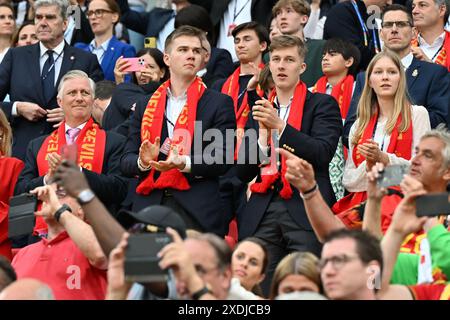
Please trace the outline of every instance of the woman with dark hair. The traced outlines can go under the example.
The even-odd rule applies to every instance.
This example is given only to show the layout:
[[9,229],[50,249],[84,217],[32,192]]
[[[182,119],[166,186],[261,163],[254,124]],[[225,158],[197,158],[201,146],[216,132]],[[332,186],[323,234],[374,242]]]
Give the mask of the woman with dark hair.
[[115,0],[94,0],[89,3],[88,11],[86,12],[90,25],[94,34],[94,38],[89,44],[85,43],[76,43],[75,47],[83,49],[96,55],[104,73],[105,79],[106,80],[114,81],[114,69],[116,61],[119,57],[135,57],[135,51],[134,47],[118,40],[113,34],[115,25],[120,21],[120,8]]
[[35,44],[39,41],[37,38],[35,25],[33,21],[25,21],[20,27],[14,35],[12,43],[14,47],[18,47]]
[[268,251],[263,241],[258,238],[251,237],[245,239],[237,244],[233,252],[232,257],[231,266],[233,277],[231,284],[230,294],[234,293],[238,297],[246,296],[250,299],[257,299],[262,298],[263,294],[259,285],[264,279],[268,263]]
[[14,33],[16,25],[14,18],[14,10],[9,4],[5,3],[1,3],[0,6],[0,64],[3,59],[6,53],[11,46],[12,42],[12,37]]
[[25,165],[21,160],[11,157],[12,130],[6,117],[2,110],[0,110],[0,256],[2,255],[11,260],[11,245],[8,239],[8,217],[9,201],[14,192],[14,188],[19,175]]
[[152,48],[140,50],[137,55],[145,61],[144,67],[141,71],[137,71],[132,74],[133,82],[129,83],[122,82],[127,72],[122,71],[128,67],[129,63],[121,57],[117,60],[114,72],[117,86],[112,96],[111,101],[104,113],[102,123],[102,127],[106,130],[113,130],[120,134],[127,136],[128,132],[128,119],[134,111],[138,102],[142,100],[142,103],[146,103],[150,97],[162,82],[166,81],[169,75],[168,69],[163,60],[163,55],[158,49]]
[[203,7],[192,4],[180,10],[175,17],[175,29],[183,25],[187,25],[199,28],[201,30],[205,31],[209,43],[203,45],[205,50],[207,48],[209,58],[205,61],[206,65],[204,69],[200,71],[198,75],[202,78],[203,82],[209,87],[218,79],[225,79],[229,77],[234,70],[234,67],[231,55],[227,50],[214,47],[213,46],[215,39],[213,24],[207,11]]

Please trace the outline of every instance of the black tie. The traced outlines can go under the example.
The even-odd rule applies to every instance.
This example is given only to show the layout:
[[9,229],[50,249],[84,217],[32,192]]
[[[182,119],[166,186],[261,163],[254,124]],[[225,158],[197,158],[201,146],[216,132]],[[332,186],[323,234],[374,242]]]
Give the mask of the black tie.
[[42,78],[42,84],[44,96],[46,103],[52,98],[54,92],[54,88],[55,68],[53,54],[53,50],[47,50],[46,55],[47,53],[48,57],[43,67],[42,74],[41,80]]

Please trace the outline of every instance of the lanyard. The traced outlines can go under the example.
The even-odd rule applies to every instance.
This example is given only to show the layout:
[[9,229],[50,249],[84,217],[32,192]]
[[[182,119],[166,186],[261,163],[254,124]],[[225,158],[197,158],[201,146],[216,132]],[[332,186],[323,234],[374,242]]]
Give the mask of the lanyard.
[[[375,123],[374,128],[372,135],[372,140],[374,141],[375,134],[377,129],[379,117],[379,112],[378,110],[377,118]],[[382,142],[380,150],[383,151],[385,142],[385,138],[386,134],[384,133],[383,135]]]
[[[355,0],[351,0],[351,2],[355,10],[361,27],[363,31],[364,37],[364,44],[367,48],[368,45],[369,31],[363,20],[360,12],[356,2]],[[376,38],[375,27],[372,31],[373,42],[374,44],[376,53],[380,52],[380,48],[378,45]]]
[[[51,71],[55,66],[56,63],[61,56],[64,51],[64,48],[58,55],[56,59],[54,61],[50,66],[46,74],[41,76],[42,80],[45,80],[48,76]],[[54,52],[54,50],[52,54],[56,53]]]
[[[439,54],[442,49],[444,45],[445,41],[444,42],[441,46],[436,52],[431,59],[431,61],[435,61],[434,60],[438,54]],[[419,37],[417,39],[419,48],[421,46],[420,39]]]
[[[286,111],[282,119],[285,122],[287,116],[289,112],[292,102],[293,98],[292,100],[292,97],[289,103],[285,108],[286,108]],[[278,115],[281,119],[281,111],[282,107],[278,106],[275,107],[278,109]],[[278,101],[278,97],[277,100],[277,104],[280,105]]]
[[236,18],[240,15],[243,10],[247,5],[250,1],[251,0],[247,0],[244,5],[240,8],[240,10],[236,13],[237,6],[238,4],[238,0],[236,0],[235,3],[234,11],[233,16],[233,23],[235,22]]

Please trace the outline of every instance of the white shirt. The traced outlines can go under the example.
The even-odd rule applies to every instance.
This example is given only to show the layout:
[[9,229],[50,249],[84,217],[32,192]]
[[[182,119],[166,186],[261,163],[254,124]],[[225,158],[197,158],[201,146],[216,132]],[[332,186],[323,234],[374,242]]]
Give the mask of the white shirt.
[[442,34],[438,36],[432,44],[428,44],[421,36],[420,33],[418,37],[418,42],[420,47],[428,58],[434,61],[443,45],[445,37],[445,32],[442,33]]
[[[74,129],[72,128],[65,123],[65,130],[66,142],[69,138],[69,137],[68,133],[67,133],[69,129]],[[80,133],[82,129],[83,129],[87,122],[85,122],[77,127],[75,127],[80,129]],[[74,141],[77,141],[79,134],[75,137]]]
[[[53,50],[54,68],[55,72],[54,83],[56,87],[56,85],[61,68],[64,55],[64,50],[65,42],[64,39],[61,43],[56,46]],[[39,42],[40,50],[40,69],[41,75],[44,65],[48,58],[48,56],[46,53],[48,49],[41,43],[43,42]]]
[[228,50],[231,54],[234,62],[238,61],[235,50],[234,43],[234,39],[232,35],[228,35],[229,30],[229,26],[233,24],[237,26],[238,25],[243,23],[252,21],[251,12],[251,0],[233,0],[229,2],[228,7],[223,16],[220,23],[220,29],[217,46],[218,48],[222,48]]
[[89,45],[89,49],[92,53],[96,55],[98,60],[99,64],[101,64],[105,54],[107,52],[110,40],[112,39],[112,37],[106,41],[99,46],[97,48],[96,45],[95,39],[92,40]]
[[303,31],[304,33],[304,37],[306,38],[322,40],[323,39],[324,25],[327,17],[325,16],[324,15],[321,19],[320,16],[320,9],[316,10],[312,10],[306,25],[305,26]]
[[403,66],[405,71],[408,69],[412,62],[413,58],[413,55],[410,51],[410,53],[401,59],[401,62]]
[[9,47],[5,48],[1,53],[0,51],[0,63],[1,63],[9,49]]
[[[350,192],[356,192],[367,191],[366,170],[366,161],[363,161],[357,168],[353,161],[352,154],[354,151],[354,147],[351,143],[358,124],[358,119],[352,126],[350,131],[349,138],[350,148],[344,170],[343,180],[342,182],[345,188]],[[424,134],[431,129],[428,111],[422,106],[412,105],[412,125],[413,129],[412,158],[415,154],[415,148]],[[390,135],[385,134],[386,119],[380,119],[377,124],[374,140],[382,147],[382,151],[386,152],[390,142]],[[411,161],[397,156],[394,154],[388,153],[389,160],[391,165],[396,164],[403,164],[410,165]]]
[[157,38],[156,45],[158,49],[162,52],[164,52],[165,46],[165,42],[167,38],[175,29],[174,25],[175,21],[175,18],[176,12],[174,9],[172,17],[170,19],[164,26],[159,33]]
[[[171,88],[167,88],[167,96],[166,111],[165,115],[167,119],[166,124],[167,124],[168,136],[171,140],[173,137],[174,125],[175,125],[180,114],[183,108],[187,102],[187,96],[186,92],[178,97],[174,97],[170,89]],[[191,166],[191,160],[189,156],[185,155],[186,161],[186,167],[180,172],[190,172]],[[161,144],[165,143],[161,140]]]

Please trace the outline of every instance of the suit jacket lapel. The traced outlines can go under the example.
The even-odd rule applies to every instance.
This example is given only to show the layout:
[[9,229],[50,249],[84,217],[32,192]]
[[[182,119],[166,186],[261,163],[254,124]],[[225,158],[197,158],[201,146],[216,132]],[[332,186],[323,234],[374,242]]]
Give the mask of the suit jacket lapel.
[[109,65],[112,63],[115,52],[116,37],[115,39],[114,35],[109,42],[108,45],[107,51],[106,51],[102,60],[101,66],[102,70],[108,70]]
[[56,92],[62,77],[69,71],[73,69],[72,67],[76,59],[75,55],[73,51],[73,48],[65,42],[64,51],[64,53],[61,67],[55,87],[55,92]]
[[37,87],[37,92],[39,96],[39,101],[42,101],[43,104],[45,104],[44,99],[42,84],[41,78],[40,61],[40,49],[39,42],[34,45],[28,47],[29,51],[30,58],[29,61],[36,61],[36,63],[30,63],[29,65],[30,71],[30,75],[32,79],[37,79],[35,83]]
[[413,58],[411,64],[406,71],[406,75],[407,85],[408,89],[412,88],[413,85],[418,77],[420,70],[420,64],[416,58]]

